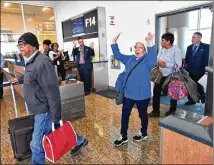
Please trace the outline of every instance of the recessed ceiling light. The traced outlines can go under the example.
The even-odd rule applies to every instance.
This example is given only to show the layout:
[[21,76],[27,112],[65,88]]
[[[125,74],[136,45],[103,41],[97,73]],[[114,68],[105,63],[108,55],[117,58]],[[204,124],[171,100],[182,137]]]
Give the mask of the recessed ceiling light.
[[49,20],[53,20],[54,18],[54,16],[49,19]]
[[9,5],[9,3],[5,2],[4,5],[4,7],[8,7]]
[[45,11],[49,8],[44,7],[42,10],[43,11]]

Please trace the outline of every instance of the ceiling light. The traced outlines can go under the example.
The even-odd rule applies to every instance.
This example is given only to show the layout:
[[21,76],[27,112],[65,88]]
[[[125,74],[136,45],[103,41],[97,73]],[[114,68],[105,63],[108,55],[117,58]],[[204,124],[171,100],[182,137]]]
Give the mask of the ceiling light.
[[43,11],[45,11],[49,8],[44,7],[42,10]]
[[8,7],[9,5],[9,3],[5,2],[4,5],[4,7]]
[[54,16],[49,19],[49,20],[53,20],[55,17]]

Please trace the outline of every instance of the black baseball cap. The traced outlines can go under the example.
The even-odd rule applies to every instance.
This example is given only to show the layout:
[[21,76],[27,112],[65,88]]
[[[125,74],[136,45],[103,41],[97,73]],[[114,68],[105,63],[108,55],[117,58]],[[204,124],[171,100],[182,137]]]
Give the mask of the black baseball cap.
[[39,45],[37,37],[32,33],[30,32],[26,32],[28,33],[24,33],[20,38],[19,37],[18,44],[21,43],[25,43],[30,45],[34,47],[38,50],[39,49]]

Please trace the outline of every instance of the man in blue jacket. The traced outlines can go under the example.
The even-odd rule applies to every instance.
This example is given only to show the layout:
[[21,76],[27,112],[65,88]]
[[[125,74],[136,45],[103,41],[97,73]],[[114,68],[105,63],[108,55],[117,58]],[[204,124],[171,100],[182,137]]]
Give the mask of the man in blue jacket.
[[[25,33],[19,38],[18,43],[18,47],[21,53],[25,58],[25,66],[24,81],[23,86],[24,98],[31,113],[35,114],[34,123],[34,129],[30,145],[32,152],[32,164],[45,164],[45,155],[42,143],[43,136],[49,134],[52,130],[52,121],[57,129],[59,126],[59,122],[61,119],[61,103],[59,87],[55,71],[54,66],[50,58],[43,54],[38,51],[39,47],[38,41],[35,35],[31,33]],[[77,135],[77,145],[71,152],[72,156],[73,155],[77,154],[81,148],[87,145],[88,141],[81,136]]]
[[[198,83],[198,81],[205,73],[205,67],[208,66],[209,54],[209,49],[210,45],[201,42],[202,34],[199,32],[195,32],[192,37],[192,43],[191,45],[187,47],[187,50],[185,60],[185,67],[186,69],[189,73],[190,77],[194,80],[197,85],[197,89],[199,94],[200,94],[200,99],[202,103],[205,103],[205,94],[204,89],[202,85]],[[185,105],[191,105],[196,104],[189,95],[188,97],[188,102],[185,103]]]
[[79,46],[80,47],[76,48],[76,44],[74,40],[73,43],[74,47],[72,53],[74,55],[76,62],[76,63],[80,77],[81,81],[84,83],[84,87],[85,95],[91,94],[90,93],[91,81],[90,74],[91,76],[91,71],[93,68],[92,57],[95,55],[94,50],[89,47],[84,45],[84,42],[82,38],[80,36],[78,39]]

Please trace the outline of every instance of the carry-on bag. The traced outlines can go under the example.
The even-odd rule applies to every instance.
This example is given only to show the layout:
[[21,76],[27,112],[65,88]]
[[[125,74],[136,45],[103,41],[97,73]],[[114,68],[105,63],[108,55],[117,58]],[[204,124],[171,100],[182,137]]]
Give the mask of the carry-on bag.
[[63,123],[61,119],[60,122],[60,126],[59,128],[55,130],[53,122],[52,125],[52,132],[48,135],[43,137],[43,146],[45,153],[45,158],[54,163],[58,160],[69,151],[74,148],[77,143],[77,136],[70,122],[68,121],[67,121]]
[[26,104],[25,102],[26,113],[27,111],[27,116],[23,117],[18,117],[15,95],[14,94],[13,83],[10,83],[11,90],[12,94],[13,101],[15,114],[16,114],[16,118],[8,121],[8,131],[10,135],[11,144],[14,155],[14,158],[20,161],[24,159],[29,158],[31,155],[30,143],[32,139],[32,135],[34,127],[34,115],[28,115],[28,109]]

